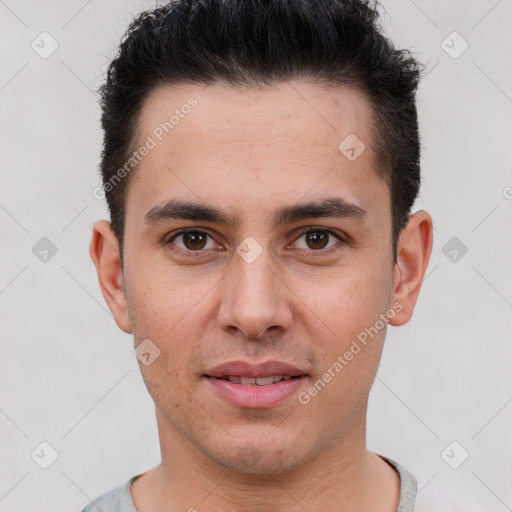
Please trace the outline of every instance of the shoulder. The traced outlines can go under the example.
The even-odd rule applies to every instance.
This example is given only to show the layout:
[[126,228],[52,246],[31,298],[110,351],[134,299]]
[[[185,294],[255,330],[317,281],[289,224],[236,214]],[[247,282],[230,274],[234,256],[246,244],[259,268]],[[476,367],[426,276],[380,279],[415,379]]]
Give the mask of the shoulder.
[[429,484],[422,488],[420,487],[416,498],[416,502],[414,512],[460,512],[462,511],[437,488],[431,484]]
[[435,486],[417,479],[410,471],[400,464],[392,459],[382,455],[378,455],[392,465],[398,472],[400,476],[400,499],[398,512],[461,512],[461,510],[452,502]]
[[137,512],[130,494],[130,488],[132,483],[139,475],[133,477],[126,483],[104,494],[90,502],[81,512],[98,512],[99,509],[103,512]]

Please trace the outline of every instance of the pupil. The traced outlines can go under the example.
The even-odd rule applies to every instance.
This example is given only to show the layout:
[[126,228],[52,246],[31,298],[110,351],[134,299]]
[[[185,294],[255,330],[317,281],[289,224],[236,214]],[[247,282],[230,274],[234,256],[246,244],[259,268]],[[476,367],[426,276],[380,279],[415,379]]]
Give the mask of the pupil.
[[184,237],[184,242],[185,246],[190,249],[200,249],[204,247],[204,241],[205,243],[204,237],[202,234],[198,233],[187,233],[183,235]]
[[307,234],[307,241],[311,248],[316,249],[321,249],[325,247],[328,239],[327,233],[321,232],[311,232]]

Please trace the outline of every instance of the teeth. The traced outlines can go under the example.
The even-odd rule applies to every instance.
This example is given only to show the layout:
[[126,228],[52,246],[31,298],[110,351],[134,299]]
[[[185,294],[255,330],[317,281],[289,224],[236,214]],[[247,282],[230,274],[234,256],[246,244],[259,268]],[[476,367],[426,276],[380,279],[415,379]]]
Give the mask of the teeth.
[[256,380],[256,384],[262,386],[262,385],[266,385],[273,384],[274,382],[274,377],[272,376],[268,376],[270,377],[261,377],[254,379]]
[[260,385],[258,386],[270,385],[274,383],[279,382],[282,380],[289,380],[293,377],[289,375],[276,375],[272,376],[264,377],[253,378],[255,377],[233,376],[225,376],[221,378],[227,380],[233,383],[245,385]]

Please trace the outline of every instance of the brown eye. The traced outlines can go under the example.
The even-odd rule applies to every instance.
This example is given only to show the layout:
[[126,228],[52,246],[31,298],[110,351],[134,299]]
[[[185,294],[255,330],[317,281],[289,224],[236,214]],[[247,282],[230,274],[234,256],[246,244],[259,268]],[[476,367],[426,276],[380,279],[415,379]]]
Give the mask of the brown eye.
[[206,241],[206,236],[201,233],[192,232],[183,234],[183,242],[187,249],[196,250],[204,248]]
[[183,231],[175,235],[169,239],[168,244],[172,243],[182,250],[191,251],[199,251],[203,249],[210,249],[215,247],[216,245],[214,241],[208,233],[196,230],[189,230],[187,231]]
[[305,234],[306,242],[311,249],[321,249],[325,248],[329,240],[330,235],[326,232],[320,231],[311,231]]
[[331,249],[335,250],[337,246],[341,250],[345,241],[344,237],[332,229],[317,227],[306,230],[305,229],[295,242],[295,247],[302,250],[316,251],[320,254],[326,253]]

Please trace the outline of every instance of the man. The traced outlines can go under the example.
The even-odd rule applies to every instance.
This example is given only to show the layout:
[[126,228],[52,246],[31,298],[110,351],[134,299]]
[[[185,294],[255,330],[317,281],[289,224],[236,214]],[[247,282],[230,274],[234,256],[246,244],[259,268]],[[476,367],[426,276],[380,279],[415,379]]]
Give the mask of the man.
[[406,50],[399,51],[379,32],[377,6],[361,0],[177,0],[139,16],[130,27],[110,68],[102,93],[104,145],[100,172],[112,220],[95,223],[90,249],[103,295],[120,329],[133,335],[142,375],[155,404],[162,459],[161,464],[94,501],[84,509],[127,512],[216,511],[305,511],[412,512],[455,510],[431,486],[418,492],[416,478],[397,462],[367,450],[365,436],[368,395],[378,367],[388,323],[399,327],[411,319],[432,249],[432,219],[425,210],[410,214],[420,185],[420,155],[415,96],[421,67]]

